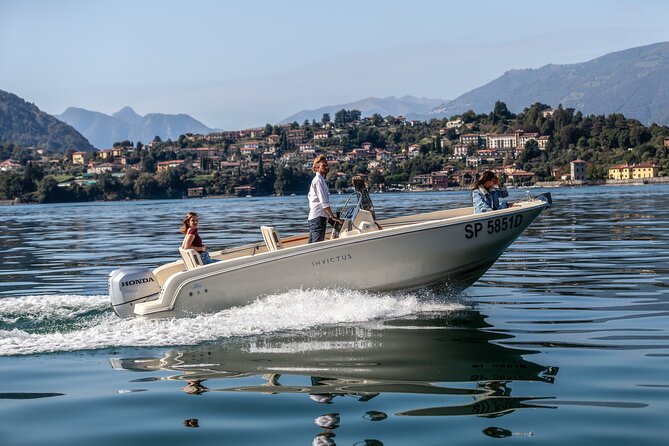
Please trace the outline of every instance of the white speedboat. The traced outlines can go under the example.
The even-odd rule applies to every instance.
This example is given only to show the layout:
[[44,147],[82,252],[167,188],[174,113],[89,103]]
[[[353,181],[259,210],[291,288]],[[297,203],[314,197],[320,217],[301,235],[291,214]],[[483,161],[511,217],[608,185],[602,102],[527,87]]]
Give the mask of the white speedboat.
[[472,207],[444,210],[377,221],[367,190],[362,187],[355,192],[341,211],[344,222],[338,235],[334,234],[323,242],[307,244],[307,234],[281,238],[272,227],[260,227],[264,241],[210,253],[218,262],[204,266],[195,250],[181,250],[181,259],[152,269],[137,267],[121,268],[110,273],[109,282],[110,297],[114,311],[121,317],[179,317],[220,311],[231,307],[245,305],[261,296],[296,289],[344,288],[373,291],[405,290],[440,284],[455,292],[464,289],[476,281],[523,232],[552,201],[549,193],[515,203],[511,208],[476,215]]

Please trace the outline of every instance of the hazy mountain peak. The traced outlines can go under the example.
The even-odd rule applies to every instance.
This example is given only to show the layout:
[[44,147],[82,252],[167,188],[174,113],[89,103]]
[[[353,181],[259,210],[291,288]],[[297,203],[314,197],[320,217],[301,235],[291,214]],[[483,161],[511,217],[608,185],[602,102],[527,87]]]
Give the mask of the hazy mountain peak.
[[306,120],[315,120],[320,121],[324,113],[328,113],[333,120],[336,113],[342,109],[351,110],[360,110],[363,117],[371,116],[376,113],[385,116],[391,115],[395,116],[416,113],[425,113],[444,102],[444,99],[439,99],[419,98],[407,95],[400,98],[393,96],[388,96],[383,98],[369,97],[350,103],[326,106],[313,110],[304,110],[288,117],[280,122],[284,123],[296,121],[300,123]]
[[208,127],[197,120],[186,114],[173,115],[158,113],[150,113],[142,117],[127,105],[112,115],[105,114],[73,107],[70,107],[58,118],[71,125],[85,136],[98,149],[110,148],[115,142],[128,140],[135,143],[140,141],[144,143],[152,141],[156,136],[160,136],[163,140],[171,139],[176,140],[181,134],[190,133],[208,134],[216,130]]
[[125,106],[117,112],[111,115],[114,117],[122,120],[130,124],[135,125],[140,124],[143,118],[138,114],[129,106]]

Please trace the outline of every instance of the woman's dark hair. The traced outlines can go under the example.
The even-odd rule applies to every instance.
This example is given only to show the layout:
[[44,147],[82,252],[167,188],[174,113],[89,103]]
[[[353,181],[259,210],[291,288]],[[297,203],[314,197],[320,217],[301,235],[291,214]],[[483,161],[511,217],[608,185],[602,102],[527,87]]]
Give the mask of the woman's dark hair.
[[477,189],[481,186],[486,182],[494,179],[497,177],[495,173],[489,170],[483,172],[478,180],[473,183],[472,188],[472,190]]

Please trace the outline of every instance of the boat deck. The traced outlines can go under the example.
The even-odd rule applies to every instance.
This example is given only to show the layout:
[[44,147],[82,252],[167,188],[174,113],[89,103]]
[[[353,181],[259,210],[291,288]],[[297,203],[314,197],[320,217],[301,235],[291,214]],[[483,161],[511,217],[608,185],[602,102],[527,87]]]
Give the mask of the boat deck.
[[[381,220],[376,221],[381,227],[380,231],[396,228],[403,226],[440,220],[451,219],[473,215],[474,211],[474,207],[462,207],[464,208],[449,209]],[[270,251],[264,241],[256,242],[219,251],[213,251],[210,253],[211,257],[220,261],[228,261],[244,257],[252,256]],[[183,260],[178,260],[165,264],[152,271],[161,287],[171,275],[186,270],[186,268]],[[279,238],[283,249],[290,248],[306,245],[308,241],[308,234],[300,234],[292,236]],[[325,240],[329,240],[331,236],[328,230]],[[516,206],[524,206],[523,202],[518,202]]]

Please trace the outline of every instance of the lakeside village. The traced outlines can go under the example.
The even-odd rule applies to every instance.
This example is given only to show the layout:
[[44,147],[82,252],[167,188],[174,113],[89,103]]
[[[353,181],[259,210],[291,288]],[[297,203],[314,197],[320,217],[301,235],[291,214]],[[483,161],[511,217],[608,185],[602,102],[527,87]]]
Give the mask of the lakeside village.
[[510,186],[555,186],[637,182],[665,182],[669,151],[669,127],[653,125],[649,128],[619,115],[585,117],[571,109],[552,109],[542,104],[535,104],[517,116],[510,113],[504,103],[498,102],[490,114],[476,115],[472,112],[442,120],[410,121],[401,116],[384,118],[377,114],[363,119],[357,110],[340,110],[332,122],[328,113],[319,121],[287,124],[204,135],[182,134],[177,141],[162,141],[158,136],[146,145],[127,141],[115,143],[112,148],[91,152],[48,153],[42,149],[0,145],[0,199],[11,202],[57,202],[130,199],[306,194],[310,180],[312,159],[324,153],[332,167],[326,179],[333,190],[341,193],[350,189],[352,176],[362,176],[372,191],[422,191],[469,187],[482,170],[493,170]]

